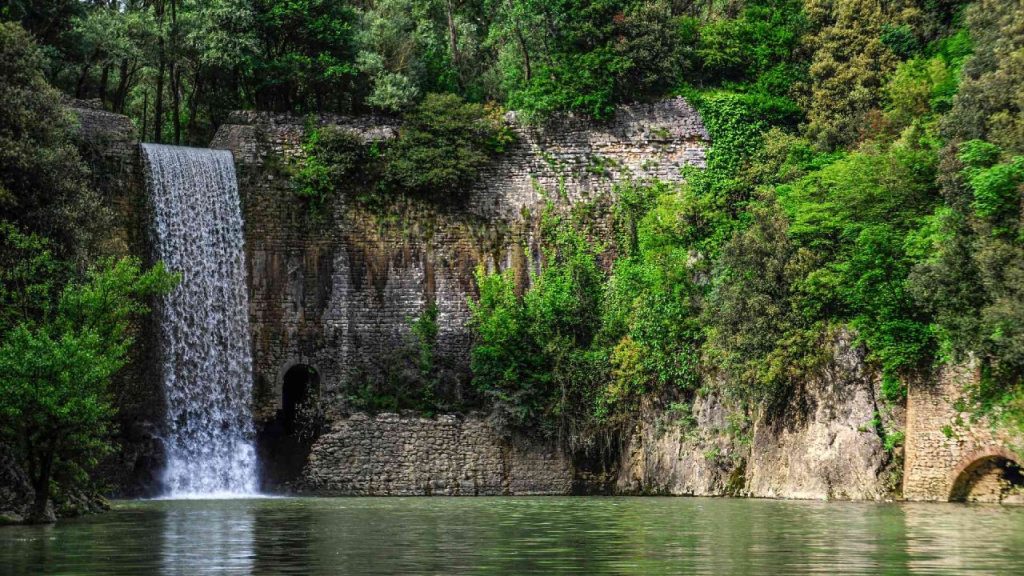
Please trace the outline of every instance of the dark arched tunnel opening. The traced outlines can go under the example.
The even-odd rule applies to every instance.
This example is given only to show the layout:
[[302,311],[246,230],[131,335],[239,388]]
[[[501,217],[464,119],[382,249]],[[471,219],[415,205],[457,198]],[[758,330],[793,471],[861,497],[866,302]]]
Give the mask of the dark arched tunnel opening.
[[316,369],[306,364],[296,364],[286,371],[281,382],[280,407],[272,420],[263,424],[258,431],[257,446],[259,454],[261,477],[261,490],[269,492],[287,492],[294,488],[300,477],[313,444],[319,433],[319,421],[317,417],[320,377]]
[[962,469],[955,480],[950,495],[950,501],[959,502],[1008,502],[1021,503],[1024,499],[1024,472],[1018,462],[1000,455],[989,455],[975,460]]

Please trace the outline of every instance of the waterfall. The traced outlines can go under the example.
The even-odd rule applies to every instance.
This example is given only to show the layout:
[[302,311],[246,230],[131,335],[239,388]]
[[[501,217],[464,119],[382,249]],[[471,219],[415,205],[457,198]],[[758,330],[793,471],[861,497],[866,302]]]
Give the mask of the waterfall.
[[143,152],[148,168],[147,182],[154,211],[154,245],[157,258],[182,276],[181,283],[159,305],[163,381],[167,404],[165,448],[168,465],[163,476],[168,498],[241,496],[256,494],[257,481],[254,430],[250,406],[252,375],[243,225],[232,155],[227,151],[144,144]]

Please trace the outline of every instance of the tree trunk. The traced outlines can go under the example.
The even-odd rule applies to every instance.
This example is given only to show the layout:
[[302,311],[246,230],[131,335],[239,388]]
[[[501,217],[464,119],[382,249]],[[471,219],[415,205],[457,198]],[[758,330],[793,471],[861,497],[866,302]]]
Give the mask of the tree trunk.
[[179,146],[181,142],[180,99],[180,84],[181,76],[180,67],[176,62],[178,55],[177,22],[177,4],[176,0],[171,0],[171,51],[173,59],[171,63],[170,71],[172,94],[172,116],[174,128],[174,143]]
[[119,79],[117,88],[114,96],[113,111],[119,113],[123,113],[128,88],[129,76],[129,63],[127,58],[121,60],[119,71]]
[[460,88],[464,88],[464,81],[460,55],[458,47],[458,43],[457,30],[455,22],[454,8],[452,0],[447,0],[446,5],[447,20],[450,49],[452,61],[458,80]]
[[197,66],[193,79],[193,88],[188,102],[189,114],[186,135],[187,140],[191,143],[195,142],[195,134],[196,118],[198,106],[199,96],[201,88],[201,79]]
[[56,445],[52,442],[41,456],[38,473],[33,479],[33,488],[36,493],[28,519],[28,523],[49,523],[55,521],[52,513],[48,514],[48,506],[50,497],[49,490]]
[[172,117],[174,128],[174,142],[177,146],[181,144],[181,130],[180,107],[180,67],[172,62],[171,68],[172,110]]
[[107,100],[107,90],[111,65],[108,63],[104,65],[102,70],[100,82],[100,89],[99,96],[102,103],[106,106]]
[[143,106],[142,119],[141,140],[145,141],[146,139],[148,119],[148,90],[144,94],[144,101]]
[[528,50],[523,36],[518,24],[514,26],[515,35],[524,59],[524,70],[526,83],[530,81],[532,76],[531,62]]
[[160,2],[157,7],[157,11],[158,21],[161,26],[161,33],[158,39],[158,56],[159,60],[154,112],[154,142],[158,143],[162,143],[163,103],[164,75],[166,66],[164,38],[162,31],[164,3]]

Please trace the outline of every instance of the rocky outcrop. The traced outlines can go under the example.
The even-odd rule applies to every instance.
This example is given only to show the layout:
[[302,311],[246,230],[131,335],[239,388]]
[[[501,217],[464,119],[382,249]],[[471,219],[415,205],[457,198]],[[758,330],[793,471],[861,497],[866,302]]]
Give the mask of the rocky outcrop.
[[893,498],[899,463],[883,446],[883,431],[902,429],[898,414],[877,402],[878,375],[866,366],[862,349],[852,345],[848,333],[837,336],[830,360],[789,395],[786,405],[770,415],[760,415],[750,428],[729,418],[735,411],[726,409],[716,397],[698,399],[685,419],[664,414],[645,417],[625,442],[617,488],[620,493],[648,493],[709,496],[730,495],[775,498],[872,500]]
[[18,464],[10,450],[0,443],[0,525],[22,523],[28,518],[31,505],[34,499],[35,492],[28,477]]
[[320,494],[376,496],[389,495],[545,495],[568,494],[572,487],[572,468],[568,459],[554,446],[533,442],[520,445],[502,436],[483,418],[446,415],[430,418],[381,414],[374,417],[358,414],[335,421],[330,431],[319,438],[314,445],[303,475],[302,489]]
[[891,498],[895,487],[889,466],[893,459],[883,446],[883,425],[881,414],[888,411],[877,399],[878,374],[866,365],[862,348],[852,346],[848,335],[842,333],[835,342],[831,359],[798,389],[794,391],[785,407],[771,417],[762,417],[755,424],[747,470],[746,494],[758,497],[815,499],[872,500]]
[[743,486],[743,460],[747,453],[729,433],[728,411],[717,397],[700,396],[696,399],[692,406],[669,412],[661,412],[646,408],[622,449],[615,491],[624,494],[647,494],[701,496],[717,496],[737,493]]

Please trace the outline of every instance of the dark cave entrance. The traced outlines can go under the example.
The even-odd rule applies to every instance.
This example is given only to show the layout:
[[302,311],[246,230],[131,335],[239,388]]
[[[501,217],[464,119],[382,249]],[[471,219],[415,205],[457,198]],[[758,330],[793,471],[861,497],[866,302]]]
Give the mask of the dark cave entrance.
[[289,369],[284,375],[282,385],[282,392],[281,409],[278,413],[277,418],[290,433],[294,432],[298,422],[304,414],[299,414],[303,411],[311,407],[310,398],[318,391],[319,383],[319,374],[308,365],[298,364]]
[[272,420],[263,424],[258,432],[258,448],[261,467],[261,489],[270,492],[284,492],[291,491],[300,477],[313,444],[320,433],[319,403],[320,375],[314,367],[304,364],[296,364],[286,371],[281,380],[280,407]]

